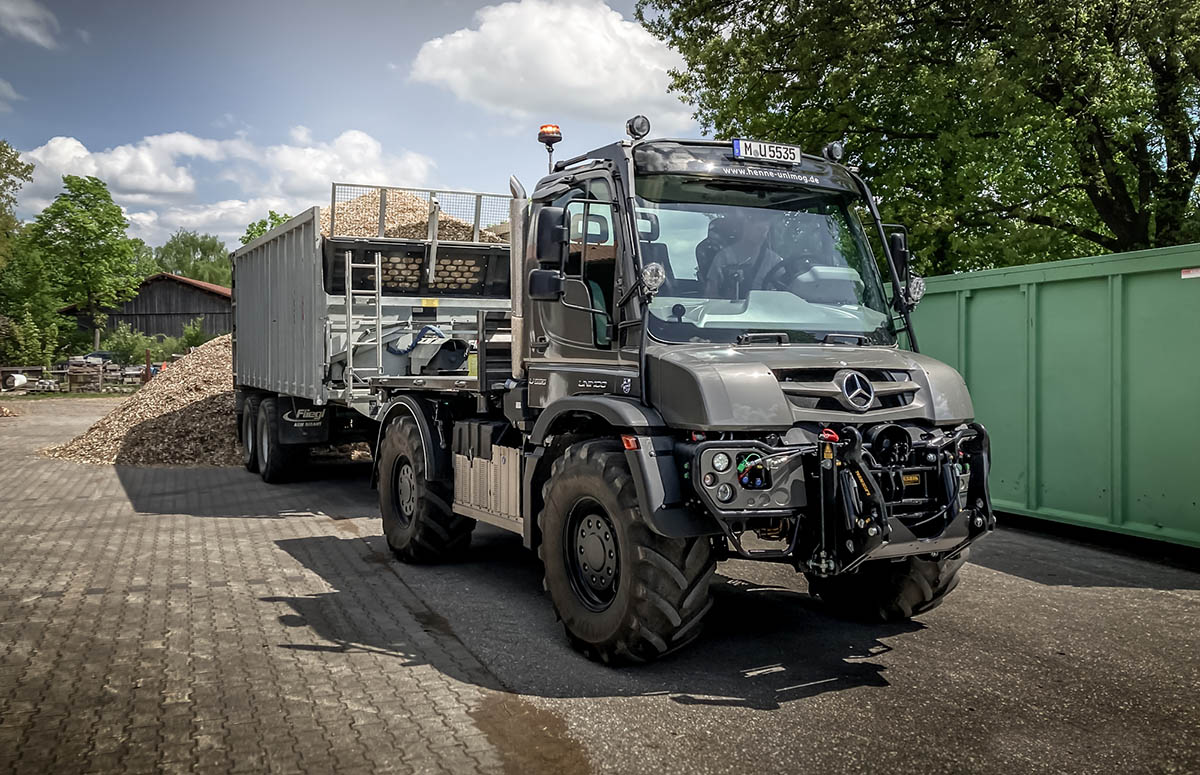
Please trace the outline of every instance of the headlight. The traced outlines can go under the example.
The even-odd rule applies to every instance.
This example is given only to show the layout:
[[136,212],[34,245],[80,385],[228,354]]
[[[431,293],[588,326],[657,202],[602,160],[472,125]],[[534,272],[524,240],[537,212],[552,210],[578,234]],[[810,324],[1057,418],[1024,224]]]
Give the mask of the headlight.
[[729,469],[731,462],[729,455],[723,452],[717,452],[712,459],[712,467],[718,472],[723,472]]
[[722,483],[717,490],[716,496],[719,501],[723,503],[728,503],[734,499],[735,493],[733,486],[727,483]]

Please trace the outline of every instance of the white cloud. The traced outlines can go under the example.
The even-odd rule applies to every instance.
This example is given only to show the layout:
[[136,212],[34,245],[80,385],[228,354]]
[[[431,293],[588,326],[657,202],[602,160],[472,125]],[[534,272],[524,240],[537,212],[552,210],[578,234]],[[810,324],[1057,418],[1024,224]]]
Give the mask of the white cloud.
[[59,30],[59,25],[56,17],[52,12],[36,0],[0,0],[0,28],[13,37],[23,39],[45,48],[57,48],[55,36]]
[[[328,142],[316,141],[306,126],[292,128],[289,143],[261,147],[241,137],[218,140],[177,132],[145,137],[140,142],[94,152],[74,137],[56,137],[21,156],[35,164],[33,181],[21,189],[18,213],[29,218],[45,206],[60,192],[62,175],[93,175],[105,181],[131,223],[130,234],[157,245],[179,227],[214,233],[232,243],[250,221],[263,217],[269,209],[294,213],[328,200],[330,182],[347,181],[375,184],[419,186],[426,183],[434,165],[431,158],[412,152],[386,153],[378,140],[359,130],[347,130]],[[238,197],[207,203],[198,200],[198,185],[221,182],[232,183],[238,190]]]
[[24,99],[24,97],[18,93],[10,83],[3,79],[0,79],[0,113],[12,112],[11,102]]
[[424,43],[413,62],[410,79],[447,88],[460,99],[496,112],[525,120],[562,121],[568,117],[622,125],[632,114],[645,113],[658,131],[678,131],[691,125],[690,109],[668,92],[669,70],[683,65],[681,57],[639,25],[624,18],[600,0],[517,0],[480,9],[475,16],[476,27],[462,29]]
[[91,34],[88,30],[80,28],[76,30],[76,32],[81,40],[85,45],[89,45],[91,42]]

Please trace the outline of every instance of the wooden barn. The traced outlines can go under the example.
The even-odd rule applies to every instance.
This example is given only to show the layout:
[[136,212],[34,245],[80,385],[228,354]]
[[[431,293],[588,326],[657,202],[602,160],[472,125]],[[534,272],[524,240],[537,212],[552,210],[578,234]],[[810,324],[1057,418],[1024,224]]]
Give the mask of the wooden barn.
[[[232,301],[230,288],[167,273],[159,273],[146,278],[140,285],[136,295],[116,308],[108,311],[107,328],[111,330],[124,321],[134,329],[150,336],[163,335],[177,337],[182,335],[184,325],[199,317],[203,318],[204,331],[213,335],[228,333],[232,325]],[[61,309],[62,314],[78,314],[74,306]],[[90,328],[85,317],[79,317],[81,329]]]

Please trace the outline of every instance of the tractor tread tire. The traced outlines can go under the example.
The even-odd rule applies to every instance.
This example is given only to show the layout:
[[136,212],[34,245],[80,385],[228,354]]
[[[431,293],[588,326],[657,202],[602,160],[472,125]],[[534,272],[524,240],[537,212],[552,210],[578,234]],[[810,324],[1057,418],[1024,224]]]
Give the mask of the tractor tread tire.
[[868,562],[859,571],[847,575],[823,578],[808,574],[809,592],[820,598],[837,613],[855,619],[890,622],[904,620],[936,608],[958,584],[959,572],[968,559],[969,548],[952,557],[937,559],[913,556],[895,562],[886,560]]
[[[388,546],[396,558],[407,563],[433,563],[446,560],[461,554],[469,545],[476,522],[470,518],[455,514],[451,511],[452,493],[448,483],[426,479],[427,467],[419,430],[413,418],[405,417],[389,425],[379,448],[380,459],[379,492],[381,513]],[[393,469],[402,458],[411,461],[417,488],[415,512],[408,524],[402,524],[397,515],[399,506],[394,488]]]
[[[593,440],[571,445],[552,465],[550,475],[543,487],[544,507],[537,519],[543,540],[537,551],[544,565],[543,589],[548,592],[572,646],[589,658],[608,664],[646,663],[678,650],[700,635],[702,621],[713,605],[708,591],[716,566],[710,537],[668,538],[655,533],[645,521],[638,503],[634,481],[621,445],[614,440]],[[585,495],[603,504],[618,533],[621,564],[617,597],[604,612],[594,612],[581,603],[571,584],[562,547],[568,513],[576,501]]]

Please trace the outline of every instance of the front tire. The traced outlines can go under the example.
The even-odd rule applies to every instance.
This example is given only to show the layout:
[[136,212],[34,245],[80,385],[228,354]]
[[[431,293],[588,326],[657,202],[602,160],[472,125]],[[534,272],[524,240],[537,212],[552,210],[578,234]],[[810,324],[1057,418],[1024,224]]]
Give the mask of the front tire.
[[931,610],[941,604],[958,583],[960,570],[967,560],[969,548],[952,558],[930,559],[926,557],[912,556],[896,561],[882,560],[866,563],[855,573],[824,578],[807,574],[810,593],[818,597],[838,614],[855,619],[875,621],[901,621]]
[[397,558],[405,562],[420,563],[442,561],[462,552],[469,544],[475,520],[452,513],[450,488],[443,482],[432,481],[427,478],[428,467],[419,429],[413,417],[404,417],[388,426],[379,450],[379,498],[384,532],[390,549]]
[[708,588],[716,565],[709,537],[667,538],[654,532],[642,517],[631,472],[620,444],[610,440],[595,440],[572,445],[554,463],[543,491],[545,506],[538,520],[543,539],[539,552],[544,564],[544,586],[573,646],[590,658],[607,663],[638,663],[654,660],[686,645],[699,635],[703,618],[712,606]]

